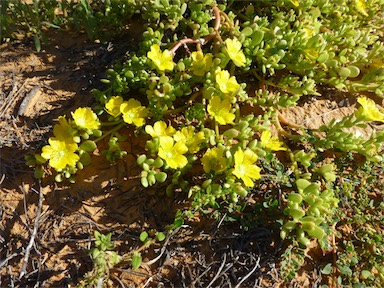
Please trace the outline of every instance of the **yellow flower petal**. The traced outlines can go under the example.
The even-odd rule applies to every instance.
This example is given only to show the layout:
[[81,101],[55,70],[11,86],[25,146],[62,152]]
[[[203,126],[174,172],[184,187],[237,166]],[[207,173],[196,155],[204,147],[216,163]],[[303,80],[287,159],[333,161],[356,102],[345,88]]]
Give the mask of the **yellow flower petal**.
[[106,111],[111,115],[115,117],[119,116],[121,114],[120,107],[120,106],[123,102],[123,98],[120,96],[112,96],[109,100],[105,105]]
[[151,46],[151,50],[147,53],[147,57],[153,62],[158,69],[158,70],[162,72],[166,70],[173,70],[174,66],[173,58],[172,54],[169,50],[165,50],[162,52],[158,44],[154,44]]
[[210,115],[214,117],[214,118],[219,124],[223,125],[227,124],[231,124],[235,118],[235,114],[230,112],[230,111],[232,107],[231,102],[227,99],[226,99],[222,101],[220,97],[216,96],[214,96],[210,101],[207,107],[207,109]]
[[374,101],[364,96],[365,97],[359,97],[357,101],[361,106],[356,112],[355,114],[357,118],[359,118],[363,121],[377,121],[384,122],[384,110],[380,111],[376,106]]
[[212,64],[212,54],[208,53],[204,55],[202,51],[193,51],[191,55],[193,62],[191,68],[191,70],[195,76],[203,76],[209,71],[210,71]]
[[368,14],[366,10],[366,1],[364,0],[355,0],[355,2],[354,2],[356,10],[361,14],[365,16],[368,16]]
[[54,126],[53,133],[56,139],[60,140],[65,142],[72,143],[74,142],[73,137],[76,133],[76,132],[69,124],[65,117],[66,116],[59,116],[58,121],[59,119],[59,124],[57,124]]
[[188,148],[189,153],[195,153],[199,151],[199,146],[203,141],[204,143],[205,137],[204,132],[201,131],[197,133],[195,133],[195,128],[191,126],[189,126],[181,129],[181,131],[176,132],[174,136],[173,137],[176,142],[177,142],[181,141],[185,143]]
[[225,70],[218,70],[216,73],[216,83],[218,84],[219,88],[224,94],[228,94],[233,95],[239,90],[240,86],[237,82],[235,76],[230,77],[229,71]]
[[277,137],[273,137],[271,136],[271,132],[268,130],[266,130],[262,132],[260,140],[264,147],[273,151],[280,151],[278,150],[284,151],[288,149],[285,146],[284,148],[284,143],[280,141]]
[[228,38],[228,39],[225,40],[226,50],[230,59],[232,60],[237,67],[240,67],[245,66],[246,59],[244,54],[242,50],[241,51],[242,44],[237,39],[233,39],[233,40]]
[[187,158],[183,155],[185,153],[189,150],[183,142],[174,143],[174,139],[172,137],[168,136],[163,136],[161,137],[160,138],[160,143],[159,147],[158,156],[165,160],[168,166],[173,169],[183,168],[188,162]]
[[245,185],[249,187],[253,187],[254,185],[253,179],[257,180],[261,178],[260,171],[262,170],[258,166],[254,165],[257,159],[257,155],[253,151],[248,149],[244,151],[240,148],[235,152],[234,157],[235,165],[232,174],[243,181]]
[[143,126],[145,123],[145,119],[148,115],[149,111],[146,107],[142,106],[140,102],[132,98],[127,101],[123,102],[120,106],[120,111],[123,115],[123,121],[129,124],[133,124],[138,127]]
[[163,121],[158,121],[154,123],[153,127],[149,125],[146,125],[145,130],[149,135],[153,138],[164,136],[171,136],[177,131],[171,126],[167,127],[167,124]]
[[82,107],[84,108],[79,108],[75,110],[76,111],[71,113],[76,125],[80,128],[83,129],[98,129],[100,125],[100,124],[99,120],[97,116],[92,110],[93,109],[86,107]]
[[209,148],[201,159],[202,165],[203,163],[203,168],[206,173],[208,173],[212,171],[216,173],[217,174],[219,174],[225,171],[227,163],[226,159],[223,155],[224,150],[217,147],[210,149]]
[[80,156],[73,152],[78,150],[78,145],[75,143],[69,143],[53,138],[49,138],[49,145],[43,146],[41,155],[44,159],[49,160],[49,165],[53,168],[57,170],[63,169],[67,166],[75,166]]

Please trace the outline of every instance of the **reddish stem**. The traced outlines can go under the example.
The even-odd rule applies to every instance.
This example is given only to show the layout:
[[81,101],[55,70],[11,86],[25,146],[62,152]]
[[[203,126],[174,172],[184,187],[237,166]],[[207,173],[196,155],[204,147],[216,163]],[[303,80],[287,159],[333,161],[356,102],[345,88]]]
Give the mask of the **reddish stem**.
[[214,37],[218,34],[218,30],[221,24],[220,13],[221,12],[218,7],[214,6],[213,9],[215,16],[215,23],[214,30],[207,36],[203,38],[196,39],[188,38],[181,40],[174,45],[170,50],[170,52],[174,55],[178,48],[183,45],[190,44],[204,45],[208,42]]

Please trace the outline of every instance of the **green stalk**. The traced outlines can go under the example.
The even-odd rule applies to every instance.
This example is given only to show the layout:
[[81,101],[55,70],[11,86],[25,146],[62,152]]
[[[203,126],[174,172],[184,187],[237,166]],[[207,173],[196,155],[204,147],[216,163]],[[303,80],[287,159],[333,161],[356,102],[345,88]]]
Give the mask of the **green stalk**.
[[220,133],[219,129],[219,125],[217,121],[215,120],[214,119],[215,125],[215,129],[216,137],[217,141],[219,141]]
[[112,134],[112,133],[116,132],[125,126],[126,125],[124,122],[120,124],[112,129],[108,131],[104,134],[98,138],[93,141],[96,143],[97,143],[106,137]]

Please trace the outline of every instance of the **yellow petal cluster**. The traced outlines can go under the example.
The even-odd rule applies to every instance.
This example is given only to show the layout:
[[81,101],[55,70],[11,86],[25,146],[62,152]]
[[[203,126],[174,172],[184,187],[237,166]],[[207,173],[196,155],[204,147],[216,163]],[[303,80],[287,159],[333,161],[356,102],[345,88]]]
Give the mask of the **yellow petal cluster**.
[[206,173],[212,172],[212,171],[217,174],[219,174],[225,171],[227,165],[227,161],[225,157],[223,155],[224,150],[217,147],[210,149],[209,148],[201,159],[202,165],[203,163],[203,168]]
[[376,106],[374,101],[364,96],[365,97],[359,97],[357,101],[361,106],[355,113],[356,117],[363,121],[377,121],[384,122],[384,110],[380,111]]
[[197,133],[195,133],[195,128],[191,126],[189,126],[181,129],[181,131],[177,131],[173,137],[176,142],[184,142],[188,148],[189,153],[194,153],[198,152],[200,148],[199,145],[205,140],[205,136],[203,131],[201,131]]
[[119,116],[121,114],[120,107],[123,102],[123,98],[120,96],[112,96],[109,100],[105,105],[106,111],[111,115],[115,117]]
[[145,119],[148,115],[149,112],[147,108],[143,106],[141,106],[141,103],[137,100],[133,99],[129,99],[128,101],[123,102],[120,106],[120,112],[122,113],[124,122],[131,124],[133,123],[135,126],[140,127],[144,125],[145,123]]
[[68,122],[65,117],[66,116],[59,116],[58,121],[59,119],[59,124],[57,124],[54,126],[53,133],[56,139],[58,139],[58,140],[70,143],[73,143],[73,137],[76,133],[76,132]]
[[264,147],[272,151],[277,151],[281,150],[284,151],[288,149],[285,146],[284,148],[284,143],[279,140],[278,137],[273,137],[271,136],[271,132],[268,130],[262,132],[260,140]]
[[191,68],[191,70],[195,76],[203,76],[209,71],[210,71],[212,64],[212,54],[208,53],[204,55],[202,51],[193,51],[191,55],[193,60]]
[[247,148],[244,152],[240,147],[234,154],[235,165],[232,174],[243,181],[245,185],[249,187],[253,187],[254,185],[253,179],[257,180],[261,178],[260,173],[261,169],[256,165],[254,164],[257,159],[257,155],[251,150]]
[[153,44],[151,47],[150,51],[147,53],[147,57],[152,61],[160,72],[164,72],[166,70],[173,70],[174,66],[173,58],[172,54],[169,50],[165,50],[162,52],[158,44]]
[[220,100],[222,99],[218,96],[214,96],[210,101],[207,107],[207,109],[209,113],[219,124],[223,125],[232,123],[235,118],[235,114],[230,112],[230,111],[232,107],[230,100],[228,99]]
[[96,114],[93,112],[91,108],[85,107],[84,107],[76,109],[75,112],[71,113],[75,123],[80,129],[97,129],[100,127],[100,123],[98,118]]
[[57,170],[63,169],[68,166],[75,166],[80,156],[75,153],[79,146],[75,143],[70,143],[53,138],[48,139],[49,145],[43,146],[41,155],[44,159],[49,160],[49,165],[53,168]]
[[220,90],[221,91],[225,94],[235,95],[234,94],[239,91],[240,86],[234,76],[231,77],[229,72],[226,70],[218,70],[215,75],[216,81]]
[[241,48],[242,48],[242,44],[236,39],[229,39],[229,38],[225,40],[226,50],[228,54],[229,57],[237,67],[240,67],[245,66],[246,59],[244,54]]
[[158,154],[163,160],[165,160],[168,166],[173,169],[183,168],[188,162],[187,158],[182,154],[185,154],[188,150],[188,149],[184,142],[175,142],[173,138],[169,136],[162,136],[164,137],[160,137],[160,142]]
[[355,0],[354,2],[355,8],[359,13],[365,16],[368,16],[368,14],[366,10],[366,0]]
[[167,124],[163,121],[158,121],[154,123],[153,127],[149,125],[146,125],[145,130],[152,138],[160,137],[165,136],[172,136],[177,131],[171,126],[167,127]]

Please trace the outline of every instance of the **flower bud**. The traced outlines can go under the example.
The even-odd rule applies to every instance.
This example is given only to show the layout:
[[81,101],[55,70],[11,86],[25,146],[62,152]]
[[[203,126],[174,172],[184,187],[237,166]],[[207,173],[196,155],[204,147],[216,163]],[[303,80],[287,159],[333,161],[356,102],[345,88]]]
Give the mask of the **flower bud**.
[[76,163],[77,168],[80,170],[82,170],[84,167],[83,163],[81,163],[80,161]]
[[94,129],[92,132],[93,136],[97,137],[101,137],[102,135],[102,131],[98,129]]
[[62,182],[63,180],[62,174],[57,174],[55,177],[55,181],[58,182]]

